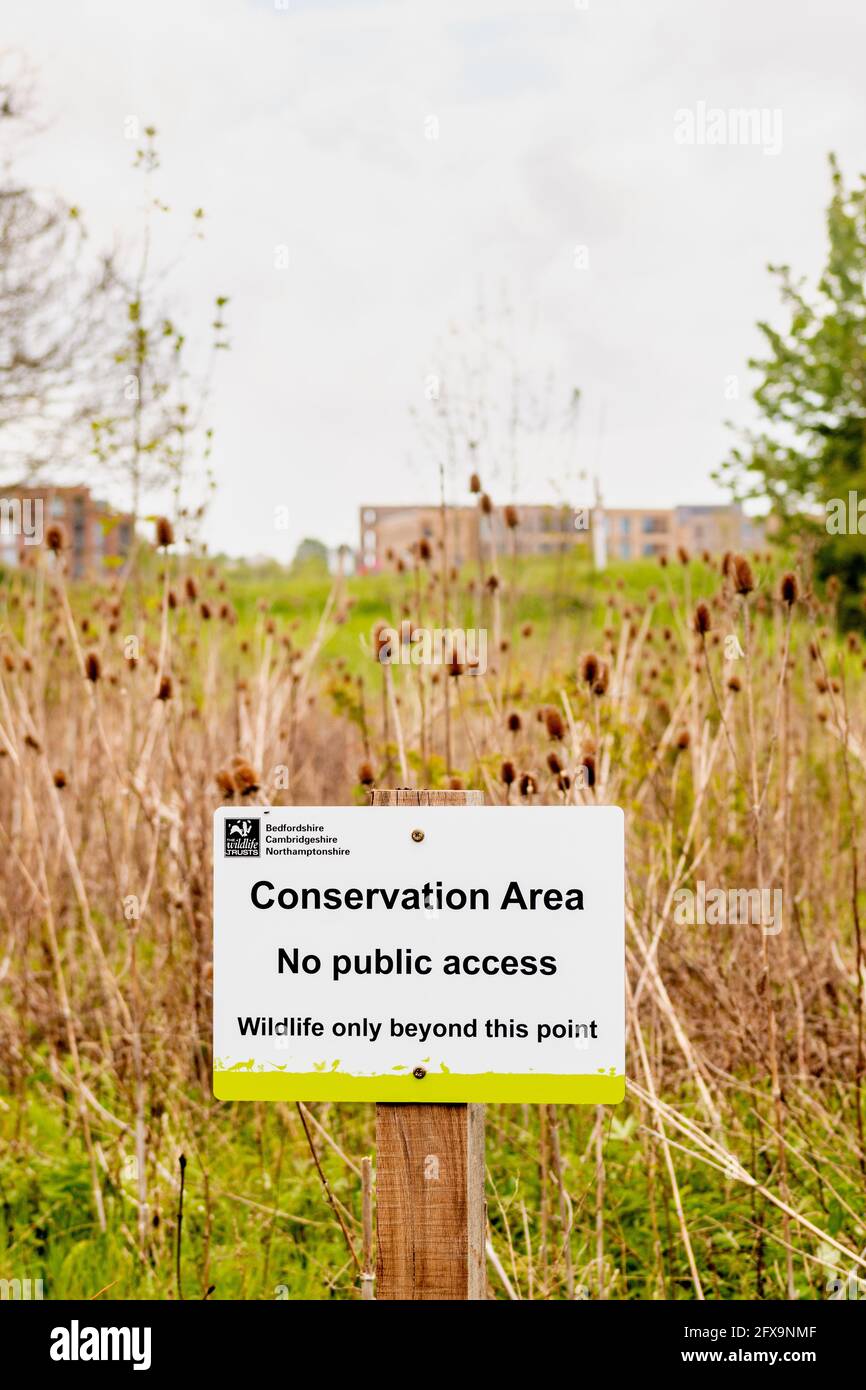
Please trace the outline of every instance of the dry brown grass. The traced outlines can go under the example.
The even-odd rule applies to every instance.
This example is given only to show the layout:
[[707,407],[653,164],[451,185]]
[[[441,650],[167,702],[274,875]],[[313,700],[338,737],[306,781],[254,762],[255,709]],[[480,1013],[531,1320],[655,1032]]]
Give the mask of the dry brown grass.
[[[800,576],[797,599],[765,561],[712,570],[688,559],[659,571],[657,590],[613,590],[600,624],[581,618],[538,637],[521,624],[518,568],[492,586],[441,573],[433,557],[420,554],[388,621],[432,622],[463,602],[504,639],[485,675],[368,664],[360,676],[321,657],[326,638],[345,610],[338,579],[315,636],[302,648],[265,611],[241,633],[219,573],[163,553],[159,580],[71,596],[57,557],[44,553],[35,574],[7,583],[0,675],[0,910],[2,914],[0,1043],[6,1144],[27,1160],[29,1103],[58,1107],[66,1141],[86,1158],[92,1231],[110,1231],[116,1195],[127,1212],[117,1267],[170,1268],[178,1150],[196,1152],[202,1176],[199,1268],[206,1287],[214,1201],[211,1179],[240,1123],[210,1098],[211,823],[219,803],[338,804],[361,798],[359,783],[480,786],[491,803],[617,803],[626,809],[629,1100],[616,1116],[514,1107],[491,1115],[491,1287],[514,1296],[694,1296],[823,1296],[829,1268],[865,1270],[863,1083],[864,1060],[860,864],[866,740],[862,651],[831,636],[832,618]],[[713,888],[781,888],[784,928],[677,925],[674,894],[701,879]],[[361,1222],[360,1154],[370,1145],[369,1115],[355,1123],[321,1107],[310,1132],[341,1176],[346,1221]],[[303,1166],[307,1137],[281,1106],[281,1138],[260,1139],[270,1117],[253,1107],[263,1174],[278,1187],[286,1150]],[[261,1190],[230,1193],[235,1222],[261,1207],[267,1231],[284,1219],[311,1235],[331,1219],[263,1201]],[[336,1291],[355,1288],[355,1270],[344,1263],[321,1276]],[[629,1162],[640,1170],[641,1213],[628,1215]],[[738,1249],[722,1266],[716,1243],[722,1226]],[[614,1120],[631,1159],[614,1161]],[[171,1272],[150,1283],[155,1297],[172,1291]],[[725,642],[735,638],[743,655],[725,663]],[[245,1250],[244,1224],[235,1225],[235,1250]],[[502,1195],[519,1169],[523,1190]]]

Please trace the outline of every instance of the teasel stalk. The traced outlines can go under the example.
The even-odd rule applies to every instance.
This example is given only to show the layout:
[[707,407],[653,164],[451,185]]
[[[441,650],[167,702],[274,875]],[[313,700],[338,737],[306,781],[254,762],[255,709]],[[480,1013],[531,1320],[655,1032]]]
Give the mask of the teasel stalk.
[[[441,610],[443,631],[449,630],[449,587],[446,492],[444,463],[439,463],[441,535]],[[445,772],[450,776],[453,765],[453,755],[449,682],[446,675],[442,680],[444,707],[445,756]]]
[[[734,586],[740,598],[743,618],[746,668],[746,687],[752,802],[752,813],[757,881],[760,888],[764,886],[763,804],[769,782],[772,754],[785,680],[793,605],[788,605],[785,642],[778,688],[777,706],[766,778],[763,793],[760,787],[757,757],[757,739],[754,702],[754,656],[749,597],[755,587],[750,565],[741,555],[734,558]],[[768,936],[762,921],[761,950],[768,1054],[772,1100],[776,1123],[780,1186],[784,1199],[788,1200],[787,1153],[785,1141],[786,1115],[780,1075],[778,1048],[778,1024],[773,992],[773,980]],[[796,1298],[789,1214],[783,1210],[782,1222],[786,1254],[787,1298]]]
[[571,1246],[571,1234],[573,1223],[573,1205],[565,1184],[561,1150],[558,1107],[552,1104],[547,1107],[552,1165],[557,1184],[561,1238],[561,1252],[565,1266],[566,1287],[569,1300],[574,1301],[575,1287],[573,1261]]
[[393,677],[391,664],[389,660],[383,666],[386,695],[394,727],[401,778],[401,785],[405,787],[409,785],[409,774],[402,726]]
[[841,692],[843,720],[840,716],[821,645],[816,632],[813,649],[829,689],[837,736],[840,742],[845,792],[851,826],[850,862],[851,866],[851,914],[855,944],[856,990],[856,1054],[854,1072],[855,1122],[858,1137],[859,1165],[862,1179],[866,1185],[866,1136],[863,1113],[863,1080],[866,1073],[866,1050],[864,1034],[864,953],[859,901],[859,874],[858,847],[860,829],[852,783],[849,754],[850,732],[846,683],[843,676]]
[[[498,569],[498,556],[496,543],[493,504],[488,494],[482,493],[479,499],[479,508],[481,515],[487,517],[489,528],[489,550],[490,572],[485,585],[490,595],[491,609],[493,620],[493,647],[495,664],[494,671],[498,671],[500,666],[502,634],[501,611],[500,580]],[[479,530],[482,525],[479,520]]]
[[[420,745],[422,776],[424,783],[429,782],[428,754],[427,705],[427,674],[425,664],[419,661],[417,669],[417,689],[419,705]],[[414,587],[415,593],[415,621],[413,626],[424,626],[423,602],[420,578],[420,570],[423,560],[432,558],[427,538],[421,537],[413,548]]]

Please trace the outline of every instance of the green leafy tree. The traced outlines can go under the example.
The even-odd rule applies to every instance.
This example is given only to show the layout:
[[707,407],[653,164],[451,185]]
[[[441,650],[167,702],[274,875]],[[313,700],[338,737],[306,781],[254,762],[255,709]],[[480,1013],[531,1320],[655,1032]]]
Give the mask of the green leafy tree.
[[[761,427],[747,433],[715,475],[730,484],[739,499],[760,498],[768,501],[780,524],[778,534],[783,541],[794,535],[812,535],[818,578],[836,573],[843,585],[840,616],[846,626],[863,625],[862,593],[866,579],[866,175],[852,188],[847,188],[836,160],[831,156],[832,195],[827,211],[828,252],[825,268],[813,290],[804,279],[795,279],[788,265],[768,267],[778,281],[788,323],[780,330],[763,321],[758,325],[767,345],[766,356],[750,360],[749,366],[763,375],[753,395],[762,417]],[[847,512],[851,491],[864,505],[858,522],[855,506],[853,530]],[[839,499],[844,499],[846,519],[841,523]]]
[[293,570],[315,570],[327,573],[328,565],[328,551],[326,545],[316,538],[304,538],[298,543],[292,563]]

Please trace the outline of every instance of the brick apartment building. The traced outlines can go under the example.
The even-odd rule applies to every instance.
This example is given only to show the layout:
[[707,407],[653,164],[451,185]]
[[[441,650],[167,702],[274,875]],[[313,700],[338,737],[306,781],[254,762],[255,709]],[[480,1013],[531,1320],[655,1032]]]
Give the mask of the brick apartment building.
[[[763,530],[746,516],[737,504],[680,506],[670,509],[593,507],[591,523],[603,529],[602,550],[609,560],[629,560],[675,553],[680,545],[697,555],[706,550],[716,555],[728,550],[753,550],[763,542]],[[491,533],[498,552],[538,555],[552,554],[590,541],[590,512],[554,505],[517,505],[518,526],[512,533],[507,528],[502,507],[496,507],[491,515],[485,515],[478,506],[449,507],[447,513],[449,561],[457,566],[488,556]],[[359,569],[374,572],[395,559],[408,560],[416,543],[423,538],[437,548],[442,535],[442,518],[439,506],[365,506],[360,509]]]
[[108,570],[126,557],[132,544],[133,522],[131,515],[117,512],[106,504],[92,497],[88,487],[20,484],[0,489],[0,568],[16,568],[26,564],[43,540],[48,527],[58,523],[63,529],[70,573],[73,578],[92,578]]
[[[525,505],[517,507],[519,523],[515,529],[508,528],[501,506],[486,514],[477,506],[447,507],[447,542],[449,562],[458,566],[489,556],[491,540],[499,553],[550,554],[588,542],[588,515],[568,506],[552,505]],[[359,569],[373,572],[392,559],[410,559],[415,543],[424,538],[437,548],[442,536],[442,516],[440,506],[365,506],[360,509]]]
[[674,554],[679,546],[696,555],[706,550],[715,555],[729,551],[750,551],[761,545],[764,539],[762,527],[746,516],[739,504],[678,506],[671,509],[636,509],[604,508],[602,514],[608,558],[622,560],[657,557],[662,554]]

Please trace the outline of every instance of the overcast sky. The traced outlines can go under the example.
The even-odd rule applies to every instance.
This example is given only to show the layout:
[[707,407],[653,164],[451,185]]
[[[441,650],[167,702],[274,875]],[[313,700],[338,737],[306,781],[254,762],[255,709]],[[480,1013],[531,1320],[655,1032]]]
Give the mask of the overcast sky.
[[[159,127],[163,159],[158,188],[181,220],[197,205],[207,209],[207,240],[189,249],[175,290],[190,328],[216,292],[230,295],[231,353],[223,358],[212,405],[218,490],[207,528],[213,549],[287,556],[302,535],[355,543],[359,504],[435,498],[437,476],[408,410],[425,408],[425,386],[449,326],[470,321],[478,294],[506,284],[523,359],[583,392],[573,456],[558,483],[577,504],[577,470],[600,471],[605,500],[615,506],[720,500],[708,477],[729,444],[723,421],[749,418],[747,358],[758,347],[755,320],[778,312],[766,262],[786,262],[812,276],[822,263],[828,150],[836,150],[849,177],[866,166],[863,0],[473,0],[88,0],[4,0],[4,43],[25,50],[37,67],[48,128],[27,153],[26,170],[82,207],[95,244],[133,235],[142,199],[123,126],[131,115]],[[520,467],[518,494],[525,500],[547,500],[558,489],[548,467],[529,456]],[[760,109],[766,124],[756,143],[731,143],[736,133],[711,112]],[[275,526],[280,505],[289,508],[289,530]],[[287,247],[287,267],[275,265],[277,247]]]

